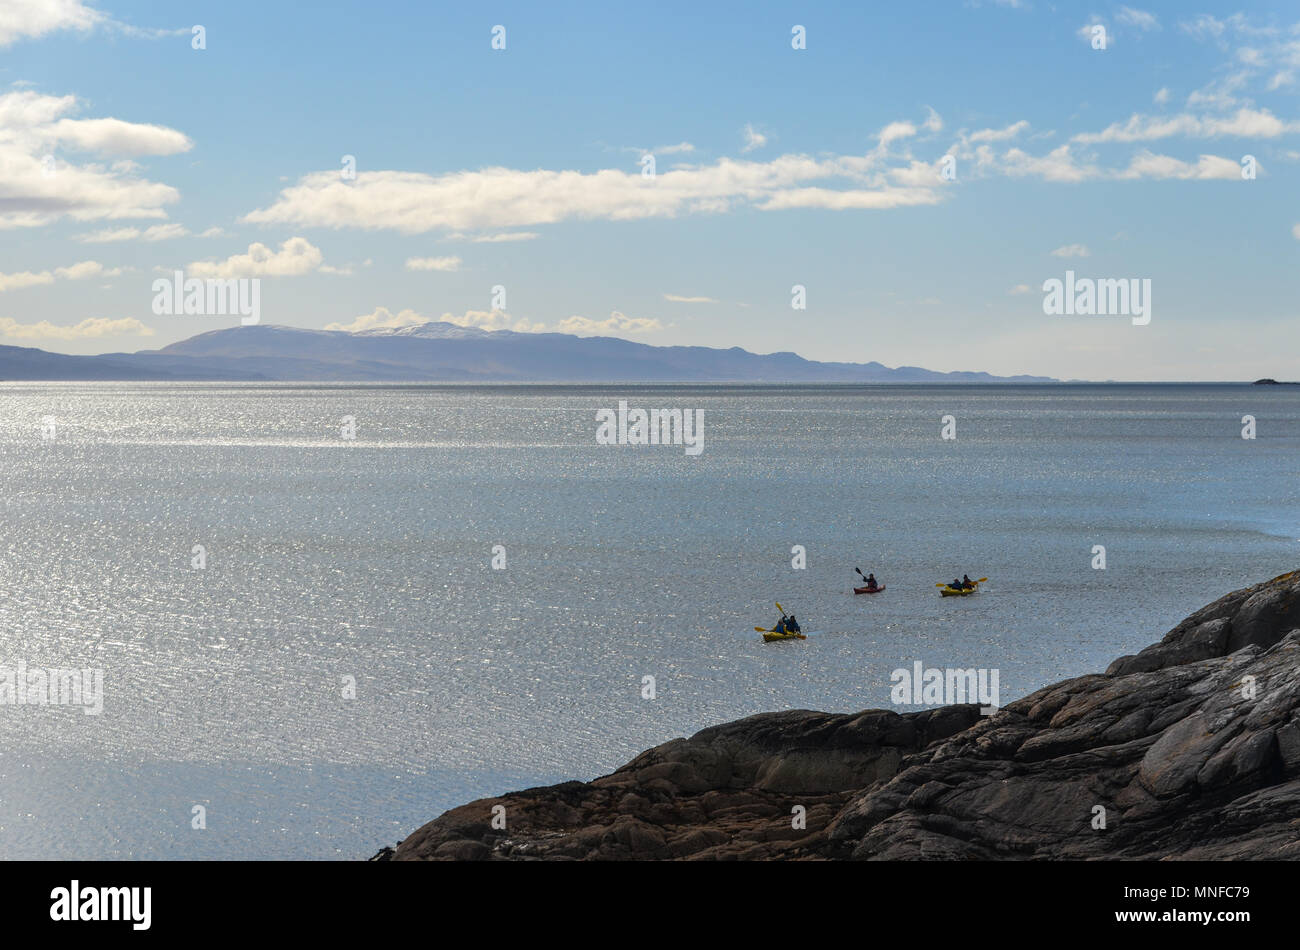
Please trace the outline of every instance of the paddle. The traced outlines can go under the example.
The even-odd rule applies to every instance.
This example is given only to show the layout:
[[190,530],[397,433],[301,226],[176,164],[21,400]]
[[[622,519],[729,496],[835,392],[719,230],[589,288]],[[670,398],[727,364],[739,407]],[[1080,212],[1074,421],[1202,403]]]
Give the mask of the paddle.
[[867,582],[868,588],[875,589],[879,589],[879,585],[875,585],[861,572],[859,568],[855,567],[855,571]]

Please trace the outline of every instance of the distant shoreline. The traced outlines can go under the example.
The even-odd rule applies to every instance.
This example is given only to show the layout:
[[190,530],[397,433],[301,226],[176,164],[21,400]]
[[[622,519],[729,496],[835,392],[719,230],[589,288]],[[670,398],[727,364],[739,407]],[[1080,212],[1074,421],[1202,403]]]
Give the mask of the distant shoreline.
[[1007,380],[883,380],[841,381],[667,380],[616,379],[606,380],[419,380],[257,379],[190,378],[51,378],[0,378],[0,384],[116,384],[187,385],[283,388],[300,387],[343,389],[432,388],[462,389],[483,388],[598,388],[621,387],[656,388],[715,387],[777,389],[784,388],[813,388],[818,389],[964,387],[988,388],[1139,387],[1182,387],[1189,386],[1244,387],[1265,386],[1298,387],[1300,382],[1268,380],[1246,381],[1192,381],[1049,380],[1035,381]]

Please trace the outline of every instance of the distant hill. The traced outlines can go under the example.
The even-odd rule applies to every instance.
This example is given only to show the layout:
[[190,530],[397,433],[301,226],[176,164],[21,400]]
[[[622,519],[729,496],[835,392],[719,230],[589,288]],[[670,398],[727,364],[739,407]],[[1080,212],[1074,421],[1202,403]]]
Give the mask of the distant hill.
[[244,371],[214,373],[211,367],[187,358],[165,361],[140,360],[133,354],[109,354],[97,356],[80,356],[52,353],[35,348],[0,346],[0,381],[185,380],[248,380],[262,378]]
[[1046,376],[997,377],[983,372],[937,372],[915,367],[888,368],[875,361],[866,364],[811,361],[789,352],[760,355],[738,348],[659,346],[606,337],[580,337],[566,334],[489,331],[434,321],[410,327],[359,332],[321,331],[270,325],[239,326],[207,332],[157,350],[76,357],[17,347],[0,347],[0,378],[61,380],[128,379],[404,382],[807,382],[1054,382]]

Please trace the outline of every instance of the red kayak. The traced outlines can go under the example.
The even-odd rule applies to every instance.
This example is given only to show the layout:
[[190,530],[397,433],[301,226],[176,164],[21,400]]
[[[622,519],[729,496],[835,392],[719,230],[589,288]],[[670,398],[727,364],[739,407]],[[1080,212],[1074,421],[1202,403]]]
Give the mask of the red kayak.
[[882,584],[875,588],[867,587],[853,588],[854,594],[874,594],[885,590],[886,585]]

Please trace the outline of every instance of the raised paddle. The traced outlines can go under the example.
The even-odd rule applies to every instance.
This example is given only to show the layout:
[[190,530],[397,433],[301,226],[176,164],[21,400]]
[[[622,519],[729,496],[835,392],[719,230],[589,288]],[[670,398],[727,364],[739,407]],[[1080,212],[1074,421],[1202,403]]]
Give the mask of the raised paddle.
[[[776,632],[761,627],[755,626],[755,631],[763,633]],[[783,619],[786,615],[782,605],[778,602],[776,602],[776,606],[781,612]]]
[[[862,573],[859,568],[855,567],[855,571],[860,575],[867,584],[866,591],[873,592],[883,590],[884,586],[877,583],[875,584]],[[854,593],[859,593],[855,588]]]
[[867,581],[869,585],[870,583],[869,579],[862,573],[860,569],[855,567],[855,571],[862,577],[864,581]]

